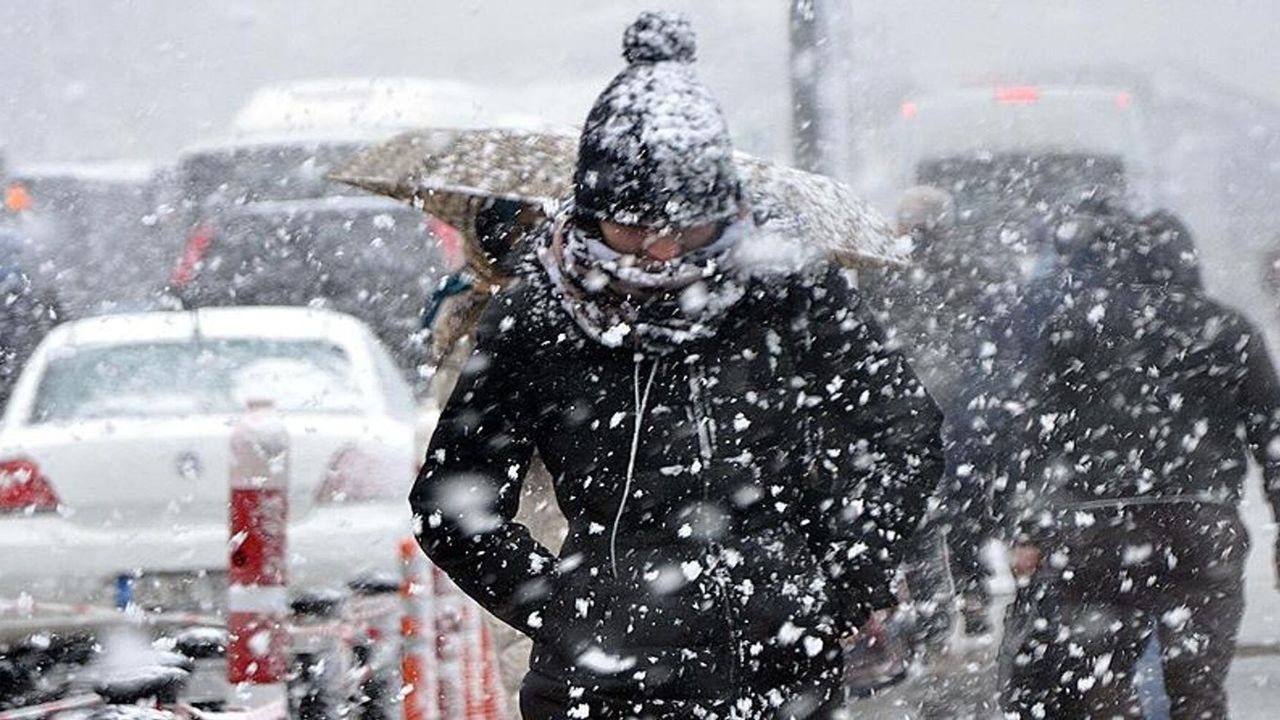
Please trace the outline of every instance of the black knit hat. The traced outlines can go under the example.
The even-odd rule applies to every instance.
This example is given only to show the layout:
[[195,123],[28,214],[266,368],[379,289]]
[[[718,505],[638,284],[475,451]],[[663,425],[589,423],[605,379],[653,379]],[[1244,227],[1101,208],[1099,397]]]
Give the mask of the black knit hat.
[[666,12],[645,12],[626,30],[623,41],[623,56],[629,63],[599,96],[587,118],[581,138],[575,181],[575,204],[579,215],[626,225],[684,228],[728,220],[739,213],[740,188],[733,160],[732,142],[723,114],[708,89],[695,77],[692,66],[696,53],[696,38],[691,26],[682,15]]

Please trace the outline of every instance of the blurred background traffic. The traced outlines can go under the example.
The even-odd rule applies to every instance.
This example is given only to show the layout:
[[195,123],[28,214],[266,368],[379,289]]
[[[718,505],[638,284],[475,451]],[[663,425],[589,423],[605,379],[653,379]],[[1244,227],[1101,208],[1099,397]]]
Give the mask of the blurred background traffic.
[[[610,31],[644,6],[642,2],[531,1],[501,8],[478,2],[417,4],[383,0],[357,4],[324,0],[301,10],[286,2],[212,2],[189,7],[159,2],[48,2],[0,6],[5,110],[0,116],[8,179],[27,185],[31,209],[62,242],[43,245],[87,258],[105,252],[132,272],[123,276],[79,271],[61,255],[49,260],[69,282],[67,305],[143,302],[169,281],[193,231],[216,205],[236,206],[228,237],[315,210],[297,202],[355,193],[320,180],[342,153],[404,127],[474,125],[577,126],[612,66],[599,60],[617,55]],[[1210,289],[1252,313],[1270,306],[1270,265],[1276,239],[1273,196],[1277,181],[1276,79],[1268,70],[1277,51],[1267,37],[1273,10],[1253,3],[1214,8],[1193,2],[1037,3],[914,3],[906,7],[818,2],[816,38],[796,37],[791,3],[665,3],[688,13],[702,34],[703,75],[723,102],[740,149],[768,158],[797,161],[848,181],[888,212],[922,161],[945,159],[958,143],[1026,143],[1030,130],[1124,164],[1124,182],[1149,204],[1177,208],[1201,239]],[[321,232],[339,216],[377,217],[375,209],[332,207],[315,221]],[[816,113],[797,118],[806,83],[792,84],[793,73],[813,81]],[[794,151],[806,136],[820,139],[821,152]]]

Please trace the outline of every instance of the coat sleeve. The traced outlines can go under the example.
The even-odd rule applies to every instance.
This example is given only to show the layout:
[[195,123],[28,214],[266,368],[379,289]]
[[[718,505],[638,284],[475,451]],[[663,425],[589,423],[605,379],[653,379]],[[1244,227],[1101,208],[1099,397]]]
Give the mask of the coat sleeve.
[[926,501],[938,485],[944,468],[941,433],[941,413],[901,354],[886,347],[882,332],[843,273],[831,271],[821,284],[811,289],[812,305],[807,318],[808,370],[802,403],[809,406],[812,499],[817,519],[811,537],[823,547],[822,556],[844,609],[845,622],[859,623],[869,611],[893,603],[889,586],[909,539],[924,516]]
[[504,294],[491,303],[482,320],[476,346],[442,414],[410,497],[416,537],[425,552],[463,591],[504,622],[531,636],[541,627],[540,611],[549,593],[556,566],[556,556],[532,538],[527,527],[512,521],[518,511],[522,484],[532,456],[535,414],[530,411],[528,361],[518,350],[521,329],[511,298]]
[[1280,521],[1280,387],[1262,335],[1250,328],[1242,341],[1241,359],[1245,371],[1238,401],[1250,453],[1262,468],[1265,492],[1273,510],[1273,517]]

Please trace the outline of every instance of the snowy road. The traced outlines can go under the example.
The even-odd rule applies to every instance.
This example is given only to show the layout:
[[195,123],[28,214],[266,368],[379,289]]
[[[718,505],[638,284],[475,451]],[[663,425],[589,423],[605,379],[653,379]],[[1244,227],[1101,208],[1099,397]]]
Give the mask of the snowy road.
[[1239,658],[1234,662],[1228,684],[1232,716],[1238,720],[1268,720],[1277,716],[1277,701],[1280,697],[1280,655],[1274,654],[1269,656]]
[[[916,678],[878,698],[857,701],[851,708],[854,718],[909,720],[998,720],[1001,716],[994,702],[995,670],[991,653],[975,652],[953,667]],[[1276,704],[1280,694],[1280,653],[1261,656],[1236,658],[1228,682],[1232,720],[1271,720],[1277,716]]]
[[1277,702],[1280,698],[1280,591],[1276,587],[1276,575],[1272,564],[1275,541],[1276,526],[1261,492],[1258,474],[1250,473],[1243,512],[1252,538],[1252,547],[1247,567],[1246,582],[1246,611],[1240,634],[1240,651],[1233,665],[1228,684],[1233,718],[1240,720],[1267,720],[1278,716]]
[[1245,646],[1268,646],[1280,654],[1280,592],[1276,586],[1276,573],[1272,563],[1276,536],[1276,527],[1268,505],[1263,498],[1258,474],[1252,471],[1247,480],[1245,500],[1242,511],[1251,536],[1252,546],[1246,569],[1246,610],[1240,634],[1240,643]]

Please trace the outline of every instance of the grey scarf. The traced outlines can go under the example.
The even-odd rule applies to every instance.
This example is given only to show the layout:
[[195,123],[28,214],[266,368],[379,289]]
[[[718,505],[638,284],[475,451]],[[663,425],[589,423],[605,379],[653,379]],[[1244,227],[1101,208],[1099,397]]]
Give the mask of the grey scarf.
[[538,256],[568,313],[590,338],[608,347],[630,346],[664,353],[690,340],[713,337],[723,316],[745,293],[744,284],[732,261],[732,251],[754,226],[749,216],[732,223],[711,243],[666,262],[643,264],[608,247],[596,230],[585,228],[573,221],[571,212],[564,212],[538,250]]

